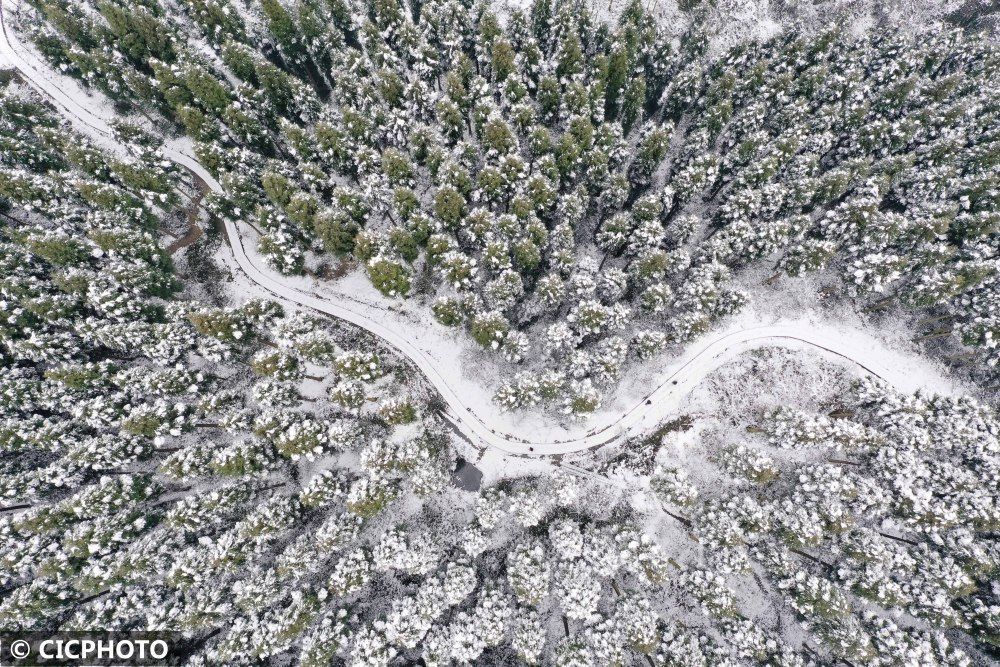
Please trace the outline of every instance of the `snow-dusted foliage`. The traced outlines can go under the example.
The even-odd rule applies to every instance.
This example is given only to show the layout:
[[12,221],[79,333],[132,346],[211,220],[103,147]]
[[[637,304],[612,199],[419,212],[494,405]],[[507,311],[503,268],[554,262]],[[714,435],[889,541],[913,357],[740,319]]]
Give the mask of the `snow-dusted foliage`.
[[[0,93],[0,135],[6,147],[0,154],[0,260],[5,321],[0,330],[0,445],[4,459],[2,492],[0,626],[14,630],[163,628],[181,633],[202,646],[193,664],[238,664],[301,651],[301,664],[321,665],[352,648],[377,655],[377,646],[348,641],[354,626],[344,600],[383,572],[425,573],[438,568],[441,550],[422,541],[391,539],[403,534],[367,523],[399,497],[432,498],[444,491],[453,464],[450,441],[428,415],[420,379],[384,381],[400,360],[374,345],[355,351],[329,322],[284,313],[276,303],[249,299],[237,306],[212,307],[175,295],[181,289],[168,253],[157,244],[158,224],[180,206],[186,193],[179,177],[151,144],[128,143],[125,157],[108,156],[55,121],[43,106],[5,78]],[[442,604],[456,605],[477,587],[474,569],[453,563],[442,574]],[[381,405],[345,405],[335,389],[355,382]],[[365,465],[342,468],[336,457],[346,453]]]
[[[678,37],[633,0],[608,24],[575,0],[535,0],[523,9],[454,0],[143,0],[29,0],[10,19],[43,57],[155,131],[183,133],[223,190],[203,197],[139,125],[115,124],[122,155],[108,156],[58,122],[8,71],[0,74],[0,627],[6,630],[166,630],[178,633],[189,665],[465,664],[626,665],[970,665],[995,662],[1000,626],[996,574],[1000,567],[1000,423],[992,406],[967,398],[899,394],[873,380],[860,381],[827,415],[789,403],[746,415],[738,440],[711,434],[611,480],[561,459],[530,462],[546,475],[519,477],[522,461],[479,450],[492,478],[477,494],[451,484],[456,461],[443,408],[396,355],[354,330],[242,295],[225,303],[226,270],[189,238],[220,219],[238,222],[256,251],[284,276],[332,279],[354,270],[390,301],[413,297],[509,369],[494,397],[505,411],[547,406],[553,420],[579,420],[598,411],[631,362],[676,350],[748,304],[747,284],[821,272],[829,288],[868,313],[926,310],[943,327],[925,333],[994,390],[1000,360],[1000,117],[997,44],[972,30],[863,35],[841,23],[812,34],[791,30],[722,53],[706,54],[713,3],[683,2],[691,28]],[[176,219],[188,219],[191,233],[161,248]],[[640,436],[655,450],[667,429]]]
[[[30,181],[48,192],[35,203],[14,199],[20,190],[5,191],[1,247],[9,321],[2,331],[4,372],[0,378],[0,446],[4,449],[0,624],[12,630],[153,629],[177,632],[190,647],[189,664],[385,664],[425,659],[430,665],[516,654],[538,664],[558,641],[551,620],[564,613],[580,634],[609,607],[613,585],[647,589],[650,542],[635,530],[616,542],[620,521],[590,519],[579,482],[565,475],[509,481],[474,496],[451,488],[452,447],[418,383],[395,378],[399,360],[378,346],[351,347],[329,322],[284,313],[273,303],[252,300],[234,307],[213,307],[171,298],[172,268],[149,229],[176,204],[181,187],[168,172],[164,199],[113,174],[127,169],[68,133],[60,135],[42,106],[5,91],[0,128],[13,149],[0,156],[0,176],[14,173],[17,160],[41,160]],[[152,187],[162,165],[152,153],[126,163],[133,177]],[[595,655],[605,655],[610,634],[593,638]],[[135,270],[118,273],[111,264],[126,256]],[[98,280],[100,299],[87,290]]]
[[[1000,420],[990,408],[969,398],[901,394],[875,379],[857,380],[837,410],[826,416],[788,406],[764,411],[747,442],[721,447],[713,458],[717,477],[705,481],[706,497],[679,494],[692,501],[686,505],[678,500],[679,468],[657,468],[650,485],[667,506],[670,518],[696,539],[702,554],[696,559],[685,558],[676,590],[711,620],[725,641],[718,648],[740,655],[775,655],[775,639],[749,621],[739,590],[749,586],[778,610],[798,618],[814,642],[833,658],[857,664],[893,664],[903,656],[921,664],[970,665],[982,661],[996,643],[989,629],[995,600],[990,581],[999,558],[989,532],[995,524],[998,493],[994,471],[1000,463]],[[782,662],[794,658],[785,645]],[[948,638],[962,636],[961,649]],[[808,662],[808,656],[800,653],[795,660]]]
[[[906,36],[858,35],[842,24],[804,35],[790,31],[707,58],[703,49],[727,10],[687,3],[689,27],[681,40],[635,1],[624,4],[614,25],[602,24],[585,2],[540,0],[504,13],[494,6],[437,0],[427,12],[405,3],[262,0],[245,13],[234,0],[127,7],[86,0],[68,14],[63,2],[35,2],[31,34],[46,58],[127,108],[165,117],[195,141],[197,155],[226,188],[218,213],[255,222],[260,250],[283,274],[313,273],[333,256],[352,256],[377,289],[389,298],[430,297],[434,315],[445,326],[464,327],[482,348],[528,370],[501,387],[496,400],[510,410],[547,403],[575,416],[587,416],[628,358],[650,358],[669,343],[683,344],[742,307],[749,296],[732,284],[733,269],[768,260],[791,276],[827,269],[841,276],[844,295],[885,306],[937,307],[958,320],[950,327],[990,370],[998,365],[997,209],[992,91],[996,47],[989,40],[939,29]],[[101,281],[90,283],[91,299],[110,311],[134,307],[130,301],[105,297]],[[349,408],[361,405],[356,386],[340,386],[336,399]],[[544,379],[552,371],[567,379],[553,384]],[[18,180],[31,197],[30,174]]]

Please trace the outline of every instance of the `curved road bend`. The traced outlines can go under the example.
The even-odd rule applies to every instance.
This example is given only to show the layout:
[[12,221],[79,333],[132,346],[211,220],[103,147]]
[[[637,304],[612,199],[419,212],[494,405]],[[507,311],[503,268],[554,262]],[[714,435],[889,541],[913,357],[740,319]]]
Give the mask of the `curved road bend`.
[[[249,280],[276,298],[347,321],[378,336],[417,366],[441,395],[449,408],[445,415],[455,429],[474,443],[479,442],[508,454],[527,456],[547,456],[570,453],[614,443],[652,428],[674,412],[680,402],[704,377],[729,360],[749,350],[770,345],[810,348],[851,361],[867,372],[902,388],[912,384],[911,379],[881,363],[877,349],[853,345],[839,338],[812,331],[800,324],[773,324],[729,332],[710,341],[700,341],[674,362],[666,380],[615,420],[582,436],[556,440],[532,440],[531,432],[511,433],[487,421],[498,416],[480,416],[459,394],[431,356],[398,330],[373,319],[346,301],[335,302],[282,281],[281,276],[259,264],[247,253],[237,224],[227,218],[225,229],[234,260]],[[54,81],[59,75],[21,44],[17,36],[8,31],[0,4],[0,62],[6,61],[73,123],[102,145],[117,148],[106,113],[98,104],[87,105],[91,98],[77,99]],[[189,142],[182,139],[166,141],[162,150],[165,157],[187,169],[213,192],[223,192],[220,184],[189,152]],[[382,304],[365,304],[386,311]]]

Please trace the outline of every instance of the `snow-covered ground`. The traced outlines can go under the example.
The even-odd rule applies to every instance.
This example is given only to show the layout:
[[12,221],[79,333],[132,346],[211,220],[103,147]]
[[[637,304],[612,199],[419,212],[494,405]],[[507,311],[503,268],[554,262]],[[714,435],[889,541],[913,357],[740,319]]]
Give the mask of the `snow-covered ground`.
[[[717,55],[738,44],[766,40],[782,32],[787,25],[806,32],[828,29],[831,24],[838,24],[851,33],[860,34],[874,31],[915,32],[940,23],[948,16],[972,4],[969,0],[814,0],[810,2],[789,2],[785,0],[719,0],[713,3],[672,0],[647,0],[642,6],[678,39],[690,26],[690,14],[681,9],[681,4],[693,8],[700,4],[702,10],[708,12],[707,23],[714,27],[707,36],[709,55]],[[629,0],[593,0],[587,4],[593,16],[606,23],[616,23],[621,11],[629,4]],[[531,3],[527,0],[511,0],[505,6],[527,11]]]

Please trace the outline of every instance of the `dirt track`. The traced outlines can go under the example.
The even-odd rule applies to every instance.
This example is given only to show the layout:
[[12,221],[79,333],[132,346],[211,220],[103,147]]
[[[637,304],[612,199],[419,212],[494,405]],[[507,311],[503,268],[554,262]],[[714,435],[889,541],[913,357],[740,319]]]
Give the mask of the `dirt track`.
[[167,246],[166,251],[171,256],[181,249],[189,246],[199,239],[205,233],[198,223],[198,216],[202,201],[204,197],[210,190],[209,186],[198,174],[191,172],[195,182],[197,190],[197,194],[192,200],[187,212],[188,229],[183,235]]

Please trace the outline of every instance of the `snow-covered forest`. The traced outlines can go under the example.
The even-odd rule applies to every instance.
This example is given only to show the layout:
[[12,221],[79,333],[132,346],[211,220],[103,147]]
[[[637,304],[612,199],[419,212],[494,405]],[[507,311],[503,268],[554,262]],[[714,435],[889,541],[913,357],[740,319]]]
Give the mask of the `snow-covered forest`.
[[154,116],[166,131],[184,131],[196,141],[197,155],[226,188],[212,203],[221,214],[246,219],[260,231],[259,248],[283,274],[328,273],[334,261],[362,264],[375,287],[390,298],[422,298],[443,326],[465,328],[477,344],[511,362],[510,376],[495,398],[509,410],[545,404],[579,416],[593,411],[627,364],[689,341],[744,305],[750,295],[732,277],[750,263],[773,266],[774,280],[829,268],[840,278],[834,288],[868,307],[927,311],[952,318],[953,353],[970,352],[988,373],[997,365],[997,266],[990,235],[997,229],[995,106],[997,54],[991,41],[950,31],[895,37],[855,36],[837,25],[813,36],[791,33],[734,49],[712,62],[703,57],[710,25],[696,22],[678,39],[632,3],[613,26],[593,20],[583,5],[542,1],[502,18],[489,7],[442,0],[419,5],[304,1],[290,7],[268,0],[248,14],[226,0],[131,7],[110,2],[39,2],[33,40],[50,62],[108,95],[123,109]]
[[[719,25],[722,3],[678,2],[676,24],[635,0],[612,10],[570,0],[537,0],[520,8],[466,0],[29,0],[5,9],[0,84],[0,631],[170,630],[184,665],[559,665],[972,666],[1000,662],[1000,165],[1000,46],[969,5],[905,31],[862,30],[833,11],[734,40],[734,25]],[[507,437],[525,445],[520,455],[480,442],[463,422],[475,411],[438,391],[452,376],[435,376],[374,328],[290,298],[357,277],[371,284],[378,307],[459,348],[469,341],[490,376],[492,400],[504,412],[585,423],[616,390],[654,397],[643,379],[761,302],[811,321],[849,311],[856,331],[912,360],[922,391],[902,390],[859,356],[766,347],[719,360],[660,423],[631,422],[597,446],[554,455],[530,427]],[[268,283],[241,269],[248,253],[267,262]],[[198,169],[175,158],[185,146]]]

